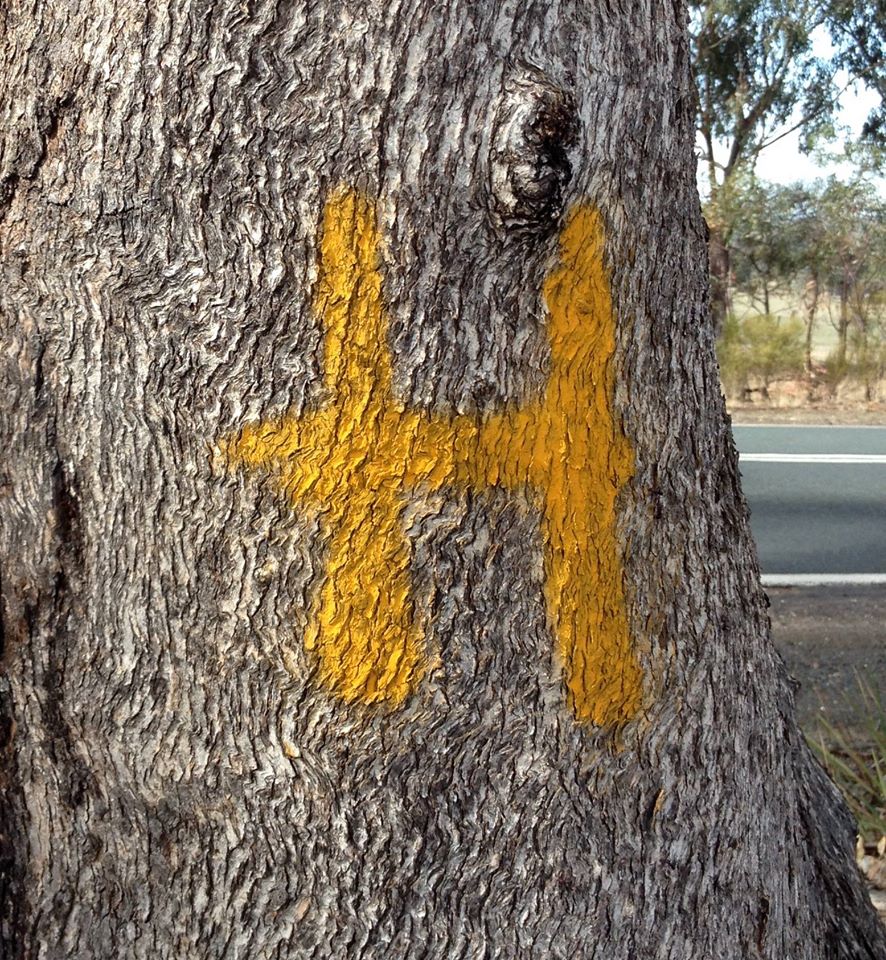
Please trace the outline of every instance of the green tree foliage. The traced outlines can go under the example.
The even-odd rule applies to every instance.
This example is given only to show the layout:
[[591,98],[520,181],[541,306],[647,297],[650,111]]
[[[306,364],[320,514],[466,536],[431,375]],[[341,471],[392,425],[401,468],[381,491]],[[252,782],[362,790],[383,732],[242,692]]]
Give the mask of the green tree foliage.
[[824,278],[836,302],[833,320],[837,333],[837,345],[830,364],[835,375],[851,374],[863,381],[869,394],[873,383],[882,373],[883,310],[886,293],[886,204],[870,181],[857,178],[845,184],[832,178],[817,186],[817,200],[825,229],[818,255],[821,260]]
[[[859,176],[845,183],[833,178],[809,184],[774,185],[743,174],[733,178],[721,201],[732,225],[733,268],[729,280],[753,313],[747,318],[730,317],[724,327],[719,350],[725,386],[739,392],[756,377],[764,393],[775,378],[797,375],[797,324],[800,328],[801,362],[812,388],[815,370],[812,356],[814,327],[820,316],[826,315],[836,331],[836,344],[825,364],[822,383],[832,392],[848,375],[864,386],[866,397],[872,398],[886,368],[886,204],[873,183]],[[774,294],[804,321],[778,322],[771,315]]]
[[863,131],[863,138],[886,147],[886,0],[832,0],[827,9],[827,20],[837,52],[835,63],[846,70],[851,77],[857,77],[867,86],[879,93],[880,103],[871,113]]
[[[711,200],[738,169],[752,169],[757,156],[768,145],[792,130],[799,129],[808,145],[820,134],[833,134],[832,124],[842,90],[856,81],[879,94],[881,103],[873,110],[863,131],[869,146],[881,148],[867,154],[866,162],[883,165],[886,142],[886,0],[689,0],[693,68],[699,92],[698,125],[704,168]],[[815,54],[813,38],[829,32],[834,53],[828,61]]]
[[775,380],[800,377],[803,370],[803,323],[794,317],[786,319],[766,314],[757,314],[740,321],[732,314],[725,323],[718,354],[723,382],[729,392],[746,394],[755,386],[764,398],[768,398],[770,387]]
[[751,175],[742,173],[735,177],[722,192],[721,204],[731,226],[732,262],[732,282],[764,313],[772,312],[771,301],[774,295],[788,290],[802,262],[801,246],[805,243],[804,230],[798,214],[804,191],[802,187],[787,188],[764,182]]
[[[863,159],[855,144],[856,159],[873,169],[881,169],[886,161],[886,0],[691,0],[689,7],[693,65],[699,92],[697,121],[703,171],[707,184],[706,218],[710,229],[711,300],[715,326],[719,329],[729,308],[729,286],[736,208],[728,193],[733,178],[752,175],[757,156],[769,145],[793,130],[799,130],[807,146],[834,135],[834,118],[842,88],[855,80],[880,93],[880,104],[866,122]],[[835,48],[832,59],[824,61],[816,52],[814,37],[829,33]]]
[[[741,166],[752,167],[757,156],[793,116],[796,108],[801,105],[806,128],[825,122],[835,101],[834,66],[821,60],[813,51],[812,33],[826,23],[826,11],[820,0],[702,0],[690,3],[694,71],[699,90],[699,128],[711,200],[717,201],[717,192]],[[725,159],[720,162],[714,152],[718,142],[725,146]]]
[[[699,91],[698,127],[708,191],[707,219],[710,232],[709,246],[712,288],[711,304],[715,327],[720,330],[729,306],[728,295],[732,225],[724,192],[738,171],[752,172],[757,155],[780,135],[800,104],[803,109],[802,128],[809,134],[828,121],[836,97],[833,65],[823,62],[813,51],[812,33],[825,24],[825,10],[821,0],[698,0],[689,3],[693,67]],[[717,159],[724,150],[726,159]]]
[[772,312],[772,297],[776,294],[793,302],[795,309],[802,314],[804,323],[804,369],[808,377],[813,371],[812,348],[817,315],[825,289],[825,276],[829,263],[829,226],[822,202],[820,186],[800,184],[787,186],[762,182],[752,175],[741,174],[733,178],[723,193],[723,207],[732,227],[732,283],[752,304],[766,314]]

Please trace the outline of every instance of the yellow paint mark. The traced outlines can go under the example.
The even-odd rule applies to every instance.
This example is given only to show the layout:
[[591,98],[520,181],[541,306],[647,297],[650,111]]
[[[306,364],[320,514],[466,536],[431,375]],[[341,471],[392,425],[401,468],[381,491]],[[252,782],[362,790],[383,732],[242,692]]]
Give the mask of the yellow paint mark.
[[223,447],[233,463],[271,470],[293,503],[317,509],[329,540],[325,577],[313,605],[304,644],[318,657],[320,681],[346,701],[401,703],[419,682],[428,661],[423,649],[426,624],[417,616],[411,593],[411,548],[399,518],[410,491],[447,485],[480,489],[497,485],[530,497],[540,508],[545,555],[546,607],[565,678],[568,702],[577,719],[601,725],[624,722],[636,713],[641,704],[642,674],[631,648],[616,531],[616,497],[633,470],[633,453],[613,413],[615,328],[607,275],[603,263],[603,225],[597,212],[583,205],[573,210],[560,237],[560,262],[545,281],[552,369],[543,396],[523,406],[485,417],[441,417],[406,408],[395,398],[378,259],[381,240],[372,203],[353,191],[343,190],[330,197],[324,215],[316,309],[324,324],[326,402],[320,411],[249,426]]

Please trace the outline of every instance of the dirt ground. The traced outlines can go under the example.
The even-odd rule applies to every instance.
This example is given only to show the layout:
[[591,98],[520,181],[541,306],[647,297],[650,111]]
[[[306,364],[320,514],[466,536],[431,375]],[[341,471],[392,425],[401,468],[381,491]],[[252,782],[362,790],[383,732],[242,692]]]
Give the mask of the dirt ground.
[[858,679],[862,678],[886,700],[886,585],[863,586],[771,587],[766,590],[770,598],[773,640],[784,658],[790,673],[801,684],[796,696],[800,724],[809,732],[813,732],[822,716],[834,724],[846,724],[859,740],[864,740],[865,709]]
[[[881,702],[886,703],[886,587],[882,586],[812,587],[769,588],[773,637],[791,673],[801,686],[797,694],[797,705],[800,723],[807,734],[814,734],[822,717],[839,726],[860,746],[871,742],[865,726],[870,723],[859,688],[859,677],[880,693]],[[858,865],[867,879],[871,898],[882,920],[886,924],[886,840],[885,836],[876,847],[858,846]]]
[[886,403],[873,403],[861,405],[814,405],[802,407],[763,405],[757,403],[747,404],[733,402],[728,406],[734,424],[781,424],[870,425],[886,425]]
[[[830,739],[822,727],[822,719],[839,728],[860,746],[869,743],[871,718],[860,689],[860,679],[886,704],[886,586],[769,587],[773,639],[799,687],[796,696],[798,718],[803,729],[813,737],[818,732]],[[734,424],[788,424],[886,425],[886,403],[837,402],[814,404],[794,403],[802,391],[792,398],[788,390],[769,404],[730,402],[729,408]],[[882,921],[886,924],[886,837],[874,848],[858,847],[859,867],[867,878],[871,897]]]

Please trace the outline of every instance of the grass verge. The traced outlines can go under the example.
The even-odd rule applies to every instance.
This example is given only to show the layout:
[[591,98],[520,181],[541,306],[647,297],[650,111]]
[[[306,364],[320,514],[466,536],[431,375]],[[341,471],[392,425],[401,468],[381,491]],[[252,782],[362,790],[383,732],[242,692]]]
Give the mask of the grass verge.
[[886,702],[879,690],[860,676],[857,681],[866,719],[863,729],[863,736],[850,735],[846,729],[824,718],[819,721],[819,728],[808,740],[825,768],[843,794],[850,810],[857,820],[860,835],[864,843],[877,844],[886,834]]

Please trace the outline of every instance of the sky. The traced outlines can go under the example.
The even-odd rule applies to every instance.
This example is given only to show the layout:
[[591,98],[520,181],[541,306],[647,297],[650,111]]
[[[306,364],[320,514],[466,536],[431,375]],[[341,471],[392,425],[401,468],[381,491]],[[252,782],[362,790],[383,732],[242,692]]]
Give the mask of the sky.
[[[834,174],[847,178],[853,170],[848,163],[832,163],[825,166],[818,165],[814,157],[803,155],[799,148],[799,134],[794,132],[768,147],[759,156],[756,166],[756,173],[761,179],[786,185],[801,180],[812,180]],[[878,101],[877,94],[865,89],[851,90],[844,93],[838,118],[839,122],[849,128],[851,132],[849,139],[857,138],[871,109]],[[830,151],[837,154],[841,151],[839,144],[834,144]]]

